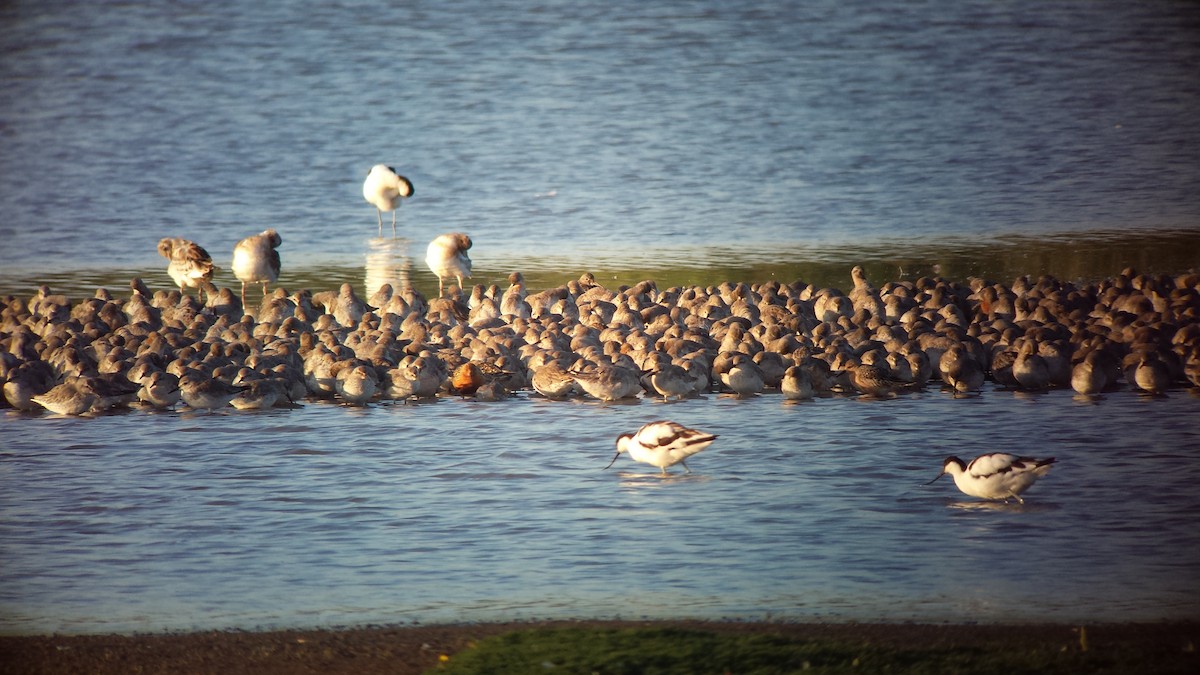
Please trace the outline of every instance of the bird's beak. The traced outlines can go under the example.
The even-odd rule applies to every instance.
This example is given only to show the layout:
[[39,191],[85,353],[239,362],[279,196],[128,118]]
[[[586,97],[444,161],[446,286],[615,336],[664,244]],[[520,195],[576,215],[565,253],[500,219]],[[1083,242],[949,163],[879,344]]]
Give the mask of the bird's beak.
[[944,470],[943,472],[939,473],[935,478],[928,482],[923,485],[930,485],[937,481],[939,479],[945,474]]
[[621,452],[617,452],[610,464],[603,468],[605,469],[605,470],[611,467],[620,456]]

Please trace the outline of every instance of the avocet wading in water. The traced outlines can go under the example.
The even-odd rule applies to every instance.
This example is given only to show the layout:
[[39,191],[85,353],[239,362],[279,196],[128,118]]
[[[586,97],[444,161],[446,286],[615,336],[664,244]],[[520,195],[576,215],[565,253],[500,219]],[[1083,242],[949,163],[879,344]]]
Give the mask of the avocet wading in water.
[[392,222],[393,236],[396,237],[396,211],[401,203],[401,199],[411,197],[414,193],[413,185],[407,178],[396,173],[395,169],[384,164],[376,164],[370,171],[363,185],[363,195],[366,200],[377,208],[377,214],[379,229],[379,236],[382,237],[382,212],[389,210],[392,214]]
[[680,463],[690,473],[685,461],[688,457],[705,449],[716,439],[716,435],[689,428],[674,422],[661,420],[648,423],[634,433],[622,433],[616,440],[617,453],[606,469],[612,466],[622,453],[628,452],[631,458],[638,462],[646,463],[660,468],[663,475],[667,474],[666,468]]
[[988,453],[977,457],[967,464],[957,457],[952,456],[945,459],[942,472],[927,484],[931,484],[947,473],[952,476],[958,489],[965,494],[985,499],[1006,501],[1011,497],[1024,504],[1020,495],[1032,486],[1034,482],[1050,470],[1056,458],[1038,459],[1003,453]]

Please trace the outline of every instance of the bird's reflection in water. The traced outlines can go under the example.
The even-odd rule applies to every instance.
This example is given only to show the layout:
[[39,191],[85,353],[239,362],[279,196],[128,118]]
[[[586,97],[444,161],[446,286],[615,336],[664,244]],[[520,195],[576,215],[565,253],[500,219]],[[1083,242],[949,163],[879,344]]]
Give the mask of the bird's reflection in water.
[[971,501],[960,500],[947,502],[947,507],[968,511],[993,511],[1015,513],[1037,512],[1053,510],[1059,507],[1051,503],[1035,503],[1027,501],[1024,503],[995,500]]
[[373,297],[386,283],[395,291],[410,287],[411,260],[408,254],[410,240],[403,238],[374,238],[369,241],[366,261],[364,287],[368,298]]
[[620,479],[619,484],[622,488],[640,490],[676,484],[687,484],[710,481],[711,477],[696,473],[675,472],[664,475],[657,472],[651,472],[641,473],[629,471],[620,471],[617,475]]

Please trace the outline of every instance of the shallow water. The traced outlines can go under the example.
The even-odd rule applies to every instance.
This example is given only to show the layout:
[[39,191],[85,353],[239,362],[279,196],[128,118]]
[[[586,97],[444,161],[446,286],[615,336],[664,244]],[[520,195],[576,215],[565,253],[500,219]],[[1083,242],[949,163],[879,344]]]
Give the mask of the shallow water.
[[[1124,390],[1087,403],[1060,392],[1034,396],[989,390],[971,399],[930,390],[882,402],[840,398],[788,405],[776,394],[745,400],[719,396],[668,404],[647,400],[625,405],[519,399],[494,405],[458,400],[352,409],[322,403],[258,414],[132,413],[86,418],[5,418],[0,537],[4,544],[0,631],[101,631],[296,626],[564,617],[718,617],[840,620],[1079,621],[1194,618],[1200,610],[1200,536],[1197,531],[1200,431],[1193,422],[1200,399],[1183,391],[1152,400]],[[990,504],[961,496],[948,478],[926,487],[947,454],[971,455],[991,449],[1059,458],[1054,470],[1028,493],[1025,505]],[[663,416],[719,434],[718,442],[667,477],[624,458],[606,472],[615,434]]]
[[[228,257],[237,239],[273,226],[284,236],[282,286],[326,290],[350,280],[362,293],[385,281],[437,288],[423,261],[424,243],[445,230],[472,234],[477,283],[496,283],[520,269],[534,291],[590,271],[609,287],[653,277],[661,286],[775,279],[849,287],[848,268],[862,263],[875,283],[921,275],[1100,279],[1131,265],[1147,273],[1177,273],[1200,263],[1200,167],[1198,6],[1190,3],[898,3],[865,11],[837,1],[782,6],[543,3],[417,2],[381,18],[377,2],[157,4],[5,3],[0,18],[0,294],[28,295],[42,282],[77,299],[104,285],[120,295],[134,275],[161,289],[170,285],[154,244],[163,236],[188,236],[210,249],[229,286]],[[724,617],[986,621],[1196,618],[1200,613],[1197,397],[1182,390],[1151,400],[1126,390],[1084,403],[1061,391],[1032,397],[991,390],[964,400],[933,391],[874,402],[838,398],[787,406],[775,395],[613,405],[521,399],[493,405],[457,401],[350,409],[324,404],[258,414],[128,413],[86,419],[0,415],[0,632],[82,632],[591,616]],[[1019,507],[963,500],[948,479],[925,488],[946,455],[997,450],[1057,456],[1060,462]],[[625,459],[606,472],[616,434],[666,416],[722,435],[684,474],[664,479]],[[379,160],[395,165],[417,188],[399,213],[400,239],[377,238],[376,217],[359,193],[363,176]]]
[[972,2],[874,5],[870,12],[834,0],[766,6],[697,2],[661,7],[638,2],[594,3],[416,2],[390,13],[373,2],[255,4],[221,1],[193,4],[8,3],[0,12],[0,242],[0,291],[29,293],[45,274],[110,273],[123,287],[134,272],[156,288],[170,284],[154,245],[162,236],[185,236],[205,246],[224,270],[217,283],[234,284],[227,265],[236,240],[274,226],[284,238],[282,285],[308,286],[313,268],[349,269],[356,284],[377,231],[375,212],[360,195],[370,165],[386,161],[413,180],[416,192],[397,214],[416,280],[426,293],[432,280],[422,261],[425,244],[442,231],[466,230],[484,283],[518,270],[705,269],[731,262],[751,271],[787,263],[819,263],[838,250],[901,251],[916,258],[888,262],[929,267],[940,262],[930,251],[1023,241],[1036,253],[1044,237],[1085,246],[1097,233],[1135,243],[1144,233],[1190,231],[1193,267],[1200,220],[1200,129],[1197,125],[1200,6],[1189,3]]
[[[511,260],[481,271],[477,256],[474,283],[507,287],[510,272],[521,271],[530,290],[558,287],[588,271],[607,287],[616,288],[652,278],[659,288],[694,285],[718,285],[727,281],[791,283],[800,280],[821,287],[852,288],[849,269],[860,264],[872,281],[907,280],[936,275],[960,281],[975,276],[1007,284],[1019,276],[1052,275],[1061,280],[1084,284],[1111,277],[1129,267],[1148,274],[1173,274],[1200,267],[1200,228],[1193,230],[1168,230],[1092,233],[1087,236],[1070,235],[1014,236],[994,241],[963,238],[877,242],[872,245],[821,247],[802,245],[749,250],[715,246],[690,248],[687,260],[660,257],[653,251],[629,251],[622,260],[546,258]],[[410,284],[431,298],[437,294],[437,280],[423,264],[424,248],[407,238],[364,238],[360,240],[362,255],[328,259],[289,269],[286,289],[335,290],[344,282],[352,283],[360,296],[367,299],[385,282],[398,289]],[[24,270],[14,267],[8,275],[0,271],[0,290],[22,297],[30,297],[42,283],[76,301],[93,295],[97,288],[106,288],[120,297],[129,293],[129,281],[146,270],[131,268]],[[145,277],[153,288],[167,288],[171,283],[164,268]],[[261,296],[256,287],[251,287],[246,298],[256,303]],[[237,281],[217,279],[218,283],[238,290]]]

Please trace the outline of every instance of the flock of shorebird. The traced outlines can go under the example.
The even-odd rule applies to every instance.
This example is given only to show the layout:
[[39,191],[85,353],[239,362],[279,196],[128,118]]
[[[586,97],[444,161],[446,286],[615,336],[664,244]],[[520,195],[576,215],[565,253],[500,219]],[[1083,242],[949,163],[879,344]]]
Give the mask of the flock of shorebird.
[[[180,403],[201,410],[283,407],[308,397],[362,405],[378,399],[421,399],[448,395],[500,401],[523,389],[554,400],[587,396],[604,401],[643,397],[683,399],[714,391],[743,397],[774,391],[789,401],[844,395],[883,400],[936,383],[955,396],[976,396],[989,378],[1001,389],[1031,391],[1068,387],[1089,398],[1127,386],[1155,396],[1177,386],[1200,386],[1200,274],[1146,276],[1130,269],[1099,283],[1079,285],[1049,277],[1017,279],[1011,286],[975,278],[964,284],[932,276],[875,286],[854,266],[850,292],[798,282],[659,288],[652,280],[612,290],[588,274],[561,286],[530,294],[520,273],[510,274],[508,288],[462,285],[471,273],[468,235],[445,233],[430,242],[425,260],[439,280],[438,298],[427,299],[414,289],[385,285],[364,302],[347,283],[335,292],[270,290],[280,273],[280,233],[270,229],[236,243],[231,269],[242,285],[241,296],[213,284],[213,260],[202,247],[183,238],[163,238],[157,247],[178,290],[153,292],[138,278],[131,282],[132,295],[120,300],[104,289],[75,304],[43,287],[30,299],[6,297],[0,322],[0,373],[6,406],[81,416],[132,403],[167,409]],[[965,493],[993,499],[1017,498],[1052,462],[994,453],[967,463],[952,457],[942,467]],[[663,470],[712,444],[716,437],[662,420],[618,439],[617,451]],[[364,198],[376,208],[381,236],[384,211],[394,212],[414,192],[411,182],[385,165],[376,165],[363,183]],[[256,307],[246,300],[246,284],[263,284],[263,299]]]
[[[277,230],[270,229],[238,241],[234,248],[231,267],[234,275],[241,283],[241,302],[245,305],[247,284],[262,283],[264,298],[268,292],[268,285],[277,281],[281,270],[281,260],[277,249],[283,242]],[[212,281],[216,268],[208,251],[198,244],[184,238],[165,238],[159,241],[158,252],[169,261],[167,273],[184,294],[190,288],[203,290],[209,293],[219,293]],[[467,252],[472,246],[471,238],[464,233],[446,233],[435,238],[427,247],[426,262],[439,281],[439,295],[445,292],[445,279],[455,278],[461,289],[463,278],[471,278],[472,264]],[[394,237],[396,233],[395,214],[403,200],[415,194],[412,183],[387,165],[379,164],[372,168],[363,184],[363,197],[377,209],[380,237],[383,225],[382,213],[389,211],[393,213],[392,226]]]

